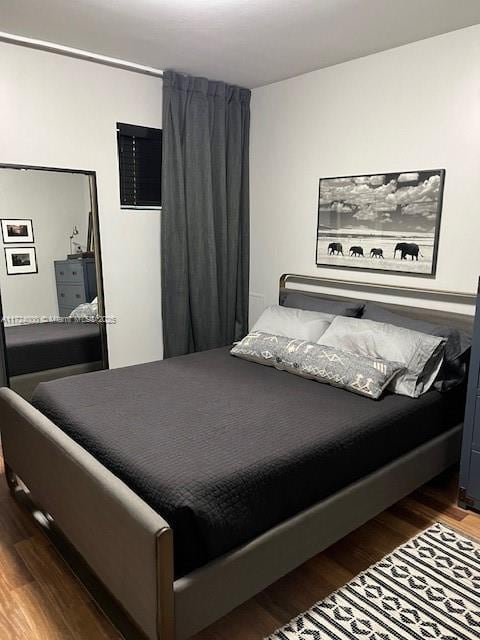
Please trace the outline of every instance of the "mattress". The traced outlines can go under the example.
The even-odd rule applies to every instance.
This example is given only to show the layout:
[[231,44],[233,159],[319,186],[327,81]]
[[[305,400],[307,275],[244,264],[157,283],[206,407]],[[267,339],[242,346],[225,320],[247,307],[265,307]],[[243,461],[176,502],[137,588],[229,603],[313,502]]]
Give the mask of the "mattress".
[[5,336],[9,376],[14,376],[89,362],[94,362],[102,359],[100,334],[98,325],[90,323],[74,322],[62,323],[47,322],[5,327]]
[[119,477],[170,523],[174,534],[175,574],[177,578],[235,548],[463,420],[463,390],[442,394],[432,391],[417,399],[388,394],[380,402],[234,357],[224,348],[131,367],[92,373],[40,384],[31,401],[37,408]]

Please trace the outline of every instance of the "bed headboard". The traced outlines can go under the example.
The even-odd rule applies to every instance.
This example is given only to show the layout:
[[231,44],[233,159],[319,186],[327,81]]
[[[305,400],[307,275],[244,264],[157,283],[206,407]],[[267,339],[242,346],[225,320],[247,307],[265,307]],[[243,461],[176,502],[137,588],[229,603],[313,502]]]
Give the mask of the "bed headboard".
[[[365,283],[341,279],[285,273],[280,277],[279,288],[279,304],[283,303],[284,292],[291,289],[332,300],[369,300],[392,311],[417,319],[458,328],[471,333],[474,319],[473,314],[478,294],[416,288],[383,284]],[[386,295],[390,297],[408,298],[421,301],[425,306],[412,304],[408,305],[382,301],[381,297]],[[467,312],[453,312],[437,308],[444,305],[453,305],[466,308]],[[302,289],[302,285],[328,288],[328,293],[320,292],[310,289]],[[428,302],[434,302],[435,308],[428,308]]]

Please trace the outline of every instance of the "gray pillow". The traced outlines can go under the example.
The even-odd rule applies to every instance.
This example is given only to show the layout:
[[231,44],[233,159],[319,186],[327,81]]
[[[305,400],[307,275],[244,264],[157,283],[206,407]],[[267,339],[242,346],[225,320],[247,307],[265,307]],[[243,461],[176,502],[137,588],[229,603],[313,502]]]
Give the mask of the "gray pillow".
[[374,358],[364,357],[337,349],[323,346],[306,341],[258,332],[251,332],[231,350],[231,354],[247,360],[284,370],[299,376],[336,386],[373,399],[378,399],[391,380],[404,368],[402,364],[389,362]]
[[360,317],[364,306],[364,302],[350,301],[337,301],[324,298],[319,294],[298,292],[294,290],[283,290],[280,302],[282,306],[287,307],[327,313],[335,315],[340,315],[350,317]]
[[436,390],[444,392],[458,385],[466,378],[467,368],[471,345],[471,338],[467,333],[455,328],[439,325],[397,314],[376,304],[368,302],[365,307],[362,318],[391,324],[398,327],[402,327],[432,335],[446,338],[444,360],[433,385]]
[[337,316],[319,340],[320,344],[355,353],[364,356],[402,363],[406,370],[396,377],[388,387],[395,393],[412,397],[418,397],[430,389],[443,361],[443,356],[445,339],[385,323],[380,323],[369,320],[348,318]]
[[333,315],[319,312],[306,311],[301,309],[287,308],[277,305],[273,305],[266,308],[250,331],[256,331],[293,338],[297,338],[307,340],[311,342],[316,342],[327,329],[334,317]]

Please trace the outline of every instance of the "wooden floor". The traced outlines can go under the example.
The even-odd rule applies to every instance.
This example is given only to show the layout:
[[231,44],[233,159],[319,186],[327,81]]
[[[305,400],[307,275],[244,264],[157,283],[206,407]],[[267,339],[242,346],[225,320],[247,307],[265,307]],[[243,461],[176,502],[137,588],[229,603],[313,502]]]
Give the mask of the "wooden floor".
[[[358,573],[418,532],[437,520],[446,523],[471,536],[480,538],[480,516],[456,507],[457,474],[452,470],[439,477],[294,571],[197,636],[194,640],[259,640],[345,583]],[[58,555],[33,518],[10,497],[4,477],[0,477],[0,640],[103,640],[120,639],[120,635],[104,616]]]

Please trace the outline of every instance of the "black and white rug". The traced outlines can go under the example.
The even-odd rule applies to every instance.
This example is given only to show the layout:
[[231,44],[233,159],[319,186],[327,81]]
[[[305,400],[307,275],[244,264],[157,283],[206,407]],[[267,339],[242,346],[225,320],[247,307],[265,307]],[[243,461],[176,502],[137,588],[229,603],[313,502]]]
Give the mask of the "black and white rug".
[[397,549],[337,591],[270,636],[268,640],[429,640],[478,640],[480,636],[480,545],[441,524],[437,523]]

